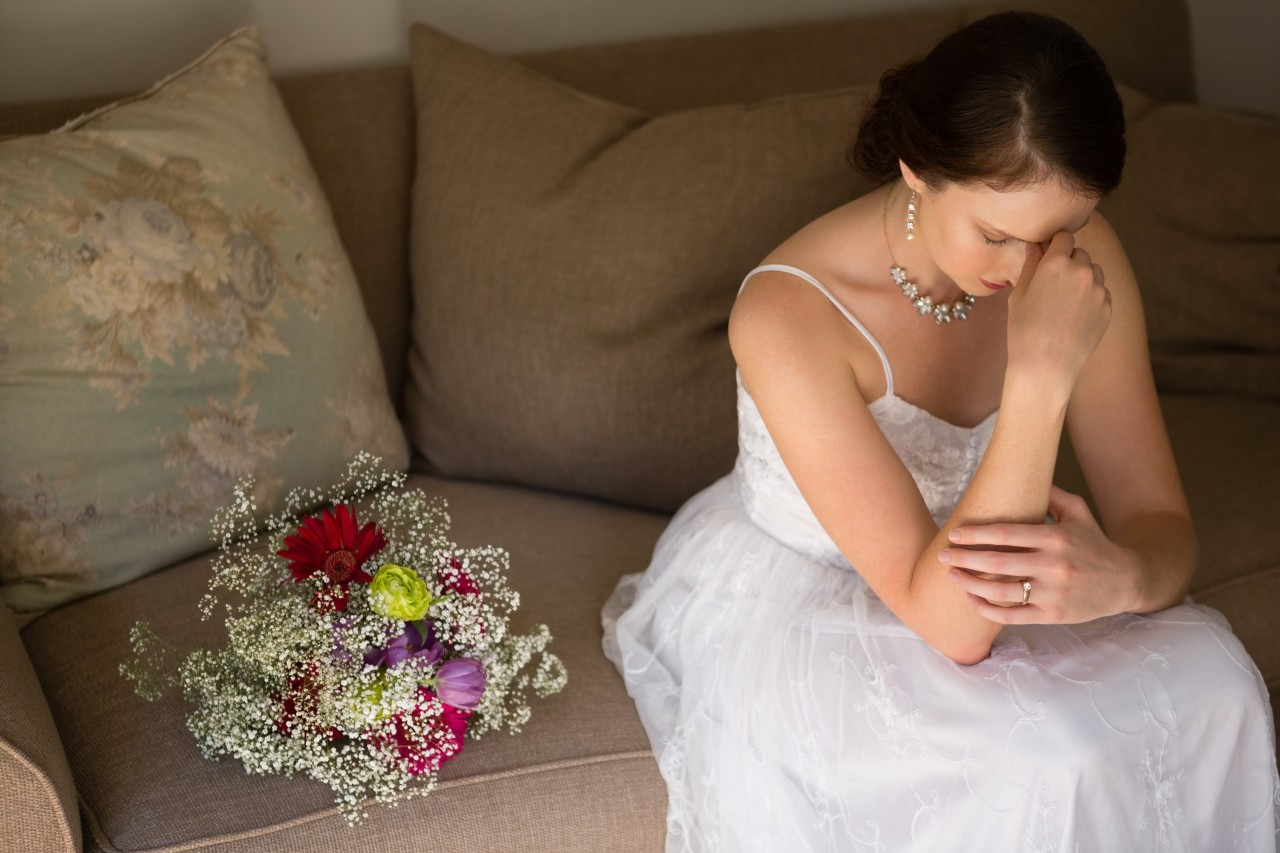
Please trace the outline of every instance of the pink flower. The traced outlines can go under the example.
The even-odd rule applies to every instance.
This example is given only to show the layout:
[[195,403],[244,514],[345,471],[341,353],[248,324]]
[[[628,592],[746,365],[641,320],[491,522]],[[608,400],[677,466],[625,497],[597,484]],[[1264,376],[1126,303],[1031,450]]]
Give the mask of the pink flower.
[[[410,775],[418,776],[437,771],[442,764],[461,750],[470,712],[443,705],[443,710],[426,734],[415,734],[405,724],[405,712],[399,712],[391,718],[389,726],[370,735],[370,740],[375,746],[390,747]],[[422,716],[435,696],[428,688],[419,687],[420,702],[409,715],[416,720]]]
[[455,557],[449,557],[448,564],[437,571],[437,580],[446,592],[464,595],[478,595],[480,590],[473,577],[464,569],[461,561]]
[[461,750],[465,733],[467,729],[469,717],[473,714],[468,710],[460,709],[445,703],[441,719],[450,731],[457,746],[456,752]]

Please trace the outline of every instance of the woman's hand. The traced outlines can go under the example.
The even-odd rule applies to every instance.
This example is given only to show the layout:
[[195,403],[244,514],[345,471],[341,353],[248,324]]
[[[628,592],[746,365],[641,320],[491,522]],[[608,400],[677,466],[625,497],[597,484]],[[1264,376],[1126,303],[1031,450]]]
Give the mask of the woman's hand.
[[1073,234],[1063,231],[1054,235],[1046,249],[1035,243],[1027,243],[1027,255],[1023,270],[1009,300],[1008,345],[1008,366],[1043,381],[1057,378],[1072,386],[1088,358],[1102,338],[1111,317],[1110,295],[1105,286],[1103,270],[1084,249],[1076,247]]
[[[1083,499],[1052,485],[1048,510],[1057,524],[996,524],[961,526],[952,531],[949,538],[957,546],[942,550],[938,558],[954,566],[949,577],[967,591],[971,605],[985,618],[1001,624],[1053,623],[1075,624],[1129,610],[1136,598],[1140,570],[1135,557],[1126,549],[1110,541],[1097,524]],[[1024,579],[1032,583],[1027,603],[1022,607]],[[993,548],[1013,548],[1017,551],[989,550]]]

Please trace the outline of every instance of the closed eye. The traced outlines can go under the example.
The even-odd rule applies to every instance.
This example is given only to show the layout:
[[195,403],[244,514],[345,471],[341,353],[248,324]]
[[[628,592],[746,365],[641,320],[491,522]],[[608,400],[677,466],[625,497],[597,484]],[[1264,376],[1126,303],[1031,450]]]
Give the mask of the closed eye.
[[994,240],[983,233],[983,237],[987,244],[995,246],[999,245],[1003,245],[1008,242],[1008,238],[998,240]]

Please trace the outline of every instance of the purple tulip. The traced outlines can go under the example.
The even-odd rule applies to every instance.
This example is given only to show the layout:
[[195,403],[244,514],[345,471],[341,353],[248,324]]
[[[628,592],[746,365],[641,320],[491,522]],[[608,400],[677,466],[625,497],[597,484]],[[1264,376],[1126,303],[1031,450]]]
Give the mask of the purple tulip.
[[415,623],[406,623],[402,633],[389,641],[385,648],[373,648],[366,651],[363,657],[366,664],[373,666],[385,663],[388,669],[394,668],[407,660],[411,660],[418,666],[426,667],[434,664],[444,655],[444,648],[436,639],[434,629],[430,622],[423,621],[426,628],[425,638]]
[[469,710],[474,709],[479,703],[484,693],[486,677],[482,662],[472,658],[457,658],[445,662],[440,666],[434,682],[437,695],[446,704],[460,709]]

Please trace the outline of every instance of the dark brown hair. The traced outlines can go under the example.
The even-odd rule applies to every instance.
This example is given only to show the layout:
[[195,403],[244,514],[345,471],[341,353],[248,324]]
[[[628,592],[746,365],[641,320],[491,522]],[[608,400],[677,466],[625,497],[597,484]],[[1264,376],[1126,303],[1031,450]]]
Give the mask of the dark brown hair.
[[1125,159],[1124,119],[1120,98],[1100,56],[1079,33],[1057,18],[1025,12],[1006,12],[983,18],[946,37],[929,53],[883,75],[878,97],[862,121],[848,158],[859,170],[880,184],[899,176],[899,158],[935,190],[945,183],[987,186],[997,190],[1028,186],[1054,176],[1074,191],[1099,198],[1118,186]]

